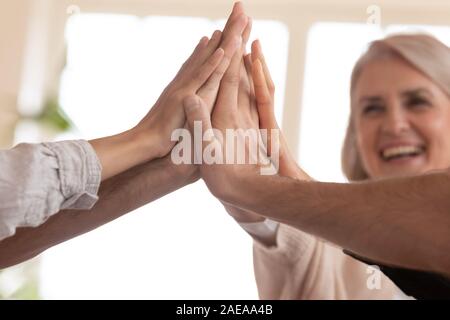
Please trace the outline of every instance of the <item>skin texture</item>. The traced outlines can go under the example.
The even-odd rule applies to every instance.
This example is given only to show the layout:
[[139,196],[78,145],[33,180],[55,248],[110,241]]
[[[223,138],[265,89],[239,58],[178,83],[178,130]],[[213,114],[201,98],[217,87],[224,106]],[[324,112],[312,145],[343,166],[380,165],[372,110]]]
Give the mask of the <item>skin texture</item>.
[[[209,111],[213,109],[222,77],[226,70],[234,53],[239,46],[249,20],[243,13],[242,3],[236,3],[223,31],[216,31],[210,40],[203,38],[193,55],[186,61],[173,81],[164,91],[152,109],[136,128],[119,135],[90,142],[94,146],[103,166],[103,175],[97,203],[91,210],[67,210],[58,212],[37,228],[19,228],[14,236],[0,241],[0,269],[8,267],[32,258],[53,246],[94,229],[127,213],[197,180],[199,176],[198,166],[190,165],[173,165],[169,153],[175,143],[170,140],[171,128],[184,126],[185,116],[182,101],[183,95],[195,93],[203,98]],[[201,62],[216,52],[219,47],[223,49],[222,59],[205,83],[199,87],[197,78],[191,83],[189,74],[198,74],[202,64],[193,65],[193,56],[198,56]],[[119,174],[113,174],[124,169],[123,163],[117,168],[118,158],[128,164],[144,162]],[[146,162],[144,158],[160,157]],[[112,156],[116,157],[114,162],[108,163]],[[129,153],[135,158],[129,159]]]

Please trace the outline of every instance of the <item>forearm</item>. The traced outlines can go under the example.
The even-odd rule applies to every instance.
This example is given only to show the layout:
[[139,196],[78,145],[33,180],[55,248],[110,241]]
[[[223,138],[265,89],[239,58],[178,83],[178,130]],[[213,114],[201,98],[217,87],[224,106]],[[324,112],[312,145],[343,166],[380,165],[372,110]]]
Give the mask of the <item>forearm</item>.
[[106,181],[102,182],[99,193],[99,200],[91,210],[67,210],[59,212],[37,228],[24,228],[18,229],[15,235],[0,242],[0,269],[25,261],[39,254],[45,250],[55,245],[92,230],[121,216],[145,204],[155,200],[198,179],[198,172],[194,166],[177,166],[172,163],[170,157],[161,158],[131,169]]
[[121,173],[133,167],[160,157],[160,148],[155,134],[133,128],[133,129],[111,136],[90,140],[89,142],[95,151],[102,167],[102,181]]
[[247,190],[245,199],[235,198],[231,200],[244,207],[337,244],[360,255],[383,263],[412,268],[439,272],[450,275],[450,177],[447,172],[442,172],[421,176],[363,183],[341,184],[306,182],[286,178],[261,176],[241,184],[242,190]]

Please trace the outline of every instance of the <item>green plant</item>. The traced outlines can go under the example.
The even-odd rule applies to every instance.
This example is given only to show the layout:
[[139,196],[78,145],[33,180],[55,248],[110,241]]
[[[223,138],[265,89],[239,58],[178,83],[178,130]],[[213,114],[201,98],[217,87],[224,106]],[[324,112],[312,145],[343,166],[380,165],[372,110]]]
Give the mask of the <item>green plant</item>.
[[55,98],[49,98],[44,105],[41,113],[31,118],[45,125],[49,126],[58,131],[63,132],[72,129],[73,125],[69,118],[60,106],[58,100]]

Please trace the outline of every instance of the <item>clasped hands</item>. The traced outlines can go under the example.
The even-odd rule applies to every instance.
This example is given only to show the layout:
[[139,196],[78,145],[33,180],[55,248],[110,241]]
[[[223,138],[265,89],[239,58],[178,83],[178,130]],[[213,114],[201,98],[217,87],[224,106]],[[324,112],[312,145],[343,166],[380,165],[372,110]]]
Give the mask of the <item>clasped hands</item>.
[[[264,169],[275,170],[271,173],[301,179],[308,179],[306,175],[297,165],[290,153],[283,135],[280,130],[274,114],[274,95],[275,87],[265,60],[259,41],[254,41],[251,46],[251,54],[246,54],[245,49],[251,30],[251,19],[247,17],[247,24],[243,32],[241,45],[235,52],[222,78],[213,108],[200,94],[187,95],[182,101],[189,129],[195,138],[199,127],[204,136],[201,145],[195,140],[193,152],[199,166],[200,174],[210,190],[224,205],[229,214],[239,222],[255,222],[264,220],[264,217],[245,208],[245,202],[255,198],[249,197],[249,193],[257,191],[253,188],[260,183],[267,186],[269,181],[264,177]],[[232,15],[243,12],[241,4],[236,4]],[[215,154],[215,162],[206,162],[205,155]],[[244,145],[243,149],[239,148],[239,141]],[[228,136],[228,132],[234,133]]]
[[[269,177],[261,174],[263,167],[275,169],[277,176],[285,176],[298,179],[307,179],[306,175],[296,164],[287,147],[286,142],[277,124],[274,113],[274,85],[267,67],[259,41],[254,41],[251,46],[251,53],[247,54],[245,50],[251,31],[252,21],[245,13],[241,3],[237,1],[223,31],[215,31],[210,39],[203,37],[170,84],[166,88],[150,111],[133,129],[98,143],[98,140],[91,141],[104,167],[101,178],[106,179],[133,166],[159,158],[163,158],[173,162],[172,156],[179,145],[173,138],[173,133],[181,128],[186,128],[195,136],[198,127],[204,135],[199,143],[194,143],[192,155],[198,160],[208,151],[219,158],[229,154],[227,131],[239,132],[235,137],[243,143],[244,150],[237,150],[237,158],[244,156],[244,163],[226,158],[226,164],[194,161],[178,165],[178,173],[182,175],[202,177],[212,194],[222,201],[229,213],[239,222],[249,222],[262,221],[264,217],[249,210],[245,210],[245,201],[253,201],[249,195],[253,191],[257,199],[257,188],[270,182]],[[252,154],[249,146],[256,142],[257,148],[256,154]],[[262,139],[261,129],[266,131],[266,139]],[[245,132],[254,132],[253,136],[245,136]],[[275,149],[277,154],[270,154]],[[245,155],[238,154],[243,151]]]

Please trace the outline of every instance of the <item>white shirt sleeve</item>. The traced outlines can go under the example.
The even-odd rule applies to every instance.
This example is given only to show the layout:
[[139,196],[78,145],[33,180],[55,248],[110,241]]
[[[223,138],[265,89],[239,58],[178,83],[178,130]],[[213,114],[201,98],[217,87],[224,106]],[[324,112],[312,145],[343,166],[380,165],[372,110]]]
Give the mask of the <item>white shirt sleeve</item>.
[[20,144],[10,150],[0,150],[0,240],[13,235],[17,227],[34,227],[43,223],[52,215],[63,209],[90,209],[98,199],[97,194],[101,179],[101,165],[93,148],[87,141],[82,140],[35,144]]
[[279,223],[275,221],[266,218],[264,221],[258,222],[253,222],[247,223],[239,222],[239,224],[248,234],[254,238],[254,240],[258,241],[268,246],[272,246],[276,245],[276,239]]

